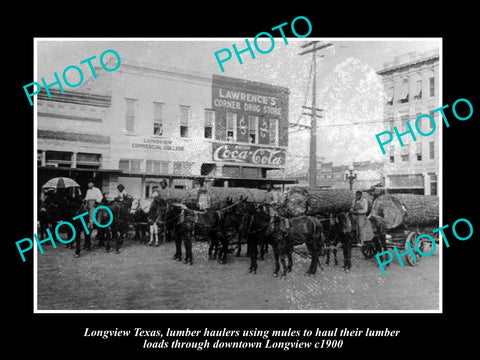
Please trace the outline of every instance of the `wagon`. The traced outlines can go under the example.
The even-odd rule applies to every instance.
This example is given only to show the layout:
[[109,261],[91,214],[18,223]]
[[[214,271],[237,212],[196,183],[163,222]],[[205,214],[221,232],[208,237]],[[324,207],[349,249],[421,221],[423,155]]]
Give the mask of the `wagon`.
[[[409,250],[408,245],[415,251],[416,262],[410,252],[403,257],[410,266],[416,266],[422,260],[422,255],[416,250],[415,244],[417,237],[421,235],[422,233],[415,229],[396,229],[387,232],[386,241],[387,248],[390,249],[396,248],[401,253]],[[361,247],[361,252],[366,259],[373,258],[375,254],[375,249],[373,241],[371,239],[366,241]],[[421,238],[417,246],[422,253],[428,253],[427,246],[431,246],[429,242]]]
[[[392,249],[396,247],[398,252],[402,253],[409,250],[408,243],[415,254],[415,259],[410,252],[403,257],[410,266],[417,266],[423,257],[421,253],[427,254],[431,251],[428,248],[433,246],[432,243],[424,238],[420,239],[417,245],[417,238],[423,234],[431,234],[435,226],[430,226],[438,220],[435,216],[435,209],[431,209],[431,204],[426,202],[432,199],[428,197],[413,198],[416,200],[422,198],[424,208],[428,206],[428,217],[420,219],[413,217],[411,213],[415,210],[415,214],[418,218],[418,213],[427,213],[418,207],[414,209],[410,209],[404,204],[409,200],[410,208],[413,201],[404,195],[382,195],[374,201],[371,212],[371,214],[382,219],[386,228],[386,242],[387,248]],[[361,252],[365,258],[372,258],[375,254],[375,247],[372,240],[374,236],[370,220],[366,222],[366,241],[361,247]],[[439,243],[438,236],[433,238],[435,239],[435,243]]]

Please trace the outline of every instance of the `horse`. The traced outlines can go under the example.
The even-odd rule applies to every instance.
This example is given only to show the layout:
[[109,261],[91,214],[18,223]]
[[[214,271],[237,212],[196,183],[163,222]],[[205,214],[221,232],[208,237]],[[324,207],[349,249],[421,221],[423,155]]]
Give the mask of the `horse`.
[[[286,274],[291,271],[293,265],[292,254],[295,246],[305,244],[309,252],[311,258],[311,262],[309,268],[305,274],[309,276],[316,274],[318,264],[323,271],[323,267],[319,260],[320,255],[325,242],[324,230],[320,220],[313,216],[309,216],[305,215],[292,218],[287,218],[278,214],[274,218],[273,225],[269,231],[269,240],[274,252],[275,264],[274,276],[277,277],[280,269],[280,261],[282,265],[282,278],[286,278]],[[286,264],[285,257],[288,257],[288,265]]]
[[251,204],[242,208],[244,213],[242,221],[243,222],[242,226],[244,230],[247,242],[247,252],[250,258],[250,263],[249,272],[255,274],[258,267],[257,260],[259,248],[264,249],[263,244],[268,241],[269,234],[267,232],[270,225],[270,216],[263,206],[256,206]]
[[153,243],[155,246],[159,246],[159,232],[161,231],[164,238],[166,235],[167,223],[166,219],[167,209],[168,206],[166,200],[158,196],[153,199],[147,213],[147,217],[150,229],[150,240],[147,245],[151,246]]
[[[153,199],[139,199],[135,198],[137,199],[133,199],[130,211],[133,223],[134,223],[135,234],[134,238],[140,240],[140,242],[146,242],[150,234],[151,239],[149,244],[153,243],[153,235],[151,229],[153,225],[148,225],[148,212],[153,201]],[[158,227],[157,229],[157,238],[158,236]]]
[[218,260],[224,264],[226,263],[228,251],[228,238],[226,235],[225,221],[225,217],[223,213],[217,210],[213,209],[207,209],[204,214],[205,226],[207,234],[209,240],[209,244],[208,255],[209,259],[215,259],[218,255]]
[[195,223],[190,218],[194,212],[189,209],[183,204],[174,203],[168,205],[166,209],[165,221],[171,228],[171,229],[175,243],[175,252],[173,256],[173,260],[182,261],[182,242],[184,246],[185,252],[184,264],[188,264],[193,265],[193,253],[192,249],[194,225]]
[[[230,197],[227,197],[226,203],[226,207],[220,210],[208,209],[205,214],[204,217],[210,243],[209,250],[209,258],[216,258],[218,253],[218,258],[221,263],[226,264],[232,230],[239,233],[239,248],[240,249],[242,218],[243,214],[239,215],[236,209],[242,209],[242,204],[248,199],[241,197],[240,200],[234,203]],[[239,256],[239,251],[238,249],[237,256]]]
[[52,233],[53,231],[53,227],[57,224],[58,218],[58,205],[54,195],[49,193],[43,200],[39,200],[38,205],[38,221],[40,226],[39,233],[41,238],[45,238],[48,236],[47,229]]
[[[91,246],[91,234],[89,230],[84,227],[82,221],[74,221],[73,224],[76,232],[75,243],[75,250],[74,257],[77,258],[80,256],[81,248],[81,234],[84,233],[84,245],[83,250],[90,250]],[[86,201],[83,201],[78,209],[74,213],[73,217],[75,217],[89,211],[89,209]]]
[[334,265],[338,265],[337,252],[337,247],[339,243],[341,243],[343,252],[344,261],[344,265],[343,267],[345,272],[350,272],[351,266],[352,245],[354,237],[353,233],[352,220],[350,214],[342,212],[334,216],[330,214],[326,231],[327,233],[325,242],[326,264],[329,265],[330,259],[330,251],[332,251],[334,258]]
[[[110,225],[106,227],[96,225],[93,220],[89,222],[89,230],[94,228],[94,224],[97,229],[97,238],[106,241],[105,245],[105,249],[108,253],[111,248],[111,240],[114,240],[115,252],[117,255],[123,240],[127,237],[128,227],[128,223],[130,219],[130,211],[132,199],[124,201],[113,200],[112,202],[105,202],[100,205],[107,206],[113,215],[113,220],[107,210],[103,208],[96,210],[96,224],[105,225],[111,221]],[[91,201],[87,203],[89,208],[93,215],[94,206]]]
[[[247,197],[240,196],[239,201],[229,211],[225,213],[225,226],[226,232],[233,230],[237,235],[237,248],[236,255],[237,257],[241,256],[241,252],[242,244],[247,244],[247,232],[248,220],[252,215],[255,211],[255,206],[253,202],[249,202]],[[249,256],[248,251],[246,256]]]
[[[249,232],[248,228],[250,220],[255,214],[260,204],[255,204],[254,202],[248,201],[248,196],[244,198],[240,196],[239,200],[234,208],[225,215],[226,221],[225,226],[227,232],[232,229],[237,233],[236,252],[237,257],[241,256],[242,244],[247,244]],[[268,241],[264,238],[259,238],[258,247],[260,254],[260,260],[264,260],[265,253],[268,252]],[[249,257],[250,255],[247,245],[247,251],[246,256]]]
[[[383,220],[381,216],[371,215],[367,220],[371,223],[374,236],[372,239],[374,246],[374,255],[381,253],[385,253],[387,251],[386,236],[387,233],[385,221]],[[380,260],[384,263],[389,260],[385,259],[384,261],[384,255],[380,255]],[[390,265],[387,263],[387,267]]]

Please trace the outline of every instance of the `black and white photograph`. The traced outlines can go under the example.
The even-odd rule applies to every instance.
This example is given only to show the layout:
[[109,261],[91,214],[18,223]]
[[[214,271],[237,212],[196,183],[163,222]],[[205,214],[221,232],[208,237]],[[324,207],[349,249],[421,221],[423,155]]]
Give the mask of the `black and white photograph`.
[[[249,38],[36,38],[34,43],[35,81],[25,87],[25,105],[34,108],[34,183],[35,203],[34,232],[39,240],[28,250],[28,240],[18,245],[20,253],[34,252],[34,313],[203,313],[254,312],[263,313],[439,313],[443,310],[442,263],[442,168],[444,120],[442,90],[443,43],[440,37],[384,38],[323,38],[302,36],[309,30],[303,17],[297,18],[297,32],[283,37],[273,31]],[[459,100],[455,107],[458,118],[467,118],[470,102]],[[468,236],[468,224],[456,223],[459,238]]]
[[477,330],[475,321],[478,232],[476,149],[478,106],[474,10],[464,4],[442,5],[341,3],[337,8],[321,3],[268,3],[264,13],[258,3],[225,3],[217,4],[117,4],[30,4],[4,23],[4,90],[3,149],[4,309],[8,316],[3,330],[7,353],[56,359],[71,356],[171,359],[180,356],[207,357],[281,355],[306,358],[389,357],[394,356],[437,357],[448,352],[460,355],[475,352]]

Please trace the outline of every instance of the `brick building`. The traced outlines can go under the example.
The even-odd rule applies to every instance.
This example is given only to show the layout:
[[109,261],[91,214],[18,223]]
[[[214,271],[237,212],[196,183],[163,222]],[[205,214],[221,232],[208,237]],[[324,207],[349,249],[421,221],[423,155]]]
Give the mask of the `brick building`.
[[[53,176],[68,176],[78,181],[84,192],[88,178],[93,178],[104,193],[114,194],[117,184],[122,183],[134,197],[148,197],[152,187],[167,178],[170,187],[188,188],[205,178],[212,179],[215,186],[236,186],[261,187],[267,180],[267,171],[284,169],[288,144],[288,108],[289,92],[287,88],[251,81],[188,71],[122,59],[122,64],[117,70],[86,81],[75,91],[62,91],[50,88],[51,98],[43,91],[37,95],[36,107],[37,117],[37,147],[38,187]],[[284,179],[272,179],[278,183],[292,182]]]
[[[394,125],[401,133],[407,131],[406,122],[415,123],[415,119],[422,114],[428,114],[434,117],[436,123],[441,125],[442,121],[439,112],[432,113],[433,110],[441,106],[439,94],[439,50],[434,50],[424,53],[409,53],[395,57],[393,61],[384,64],[384,68],[376,73],[382,76],[385,90],[388,98],[384,106],[384,112],[385,130],[393,131]],[[398,142],[389,146],[384,160],[385,186],[388,192],[408,192],[422,194],[437,194],[437,180],[439,175],[440,141],[440,126],[433,134],[427,137],[418,136],[416,142],[409,136],[404,136],[401,140],[406,144],[402,148]],[[428,133],[432,128],[432,122],[427,118],[422,118],[419,125],[423,133]]]

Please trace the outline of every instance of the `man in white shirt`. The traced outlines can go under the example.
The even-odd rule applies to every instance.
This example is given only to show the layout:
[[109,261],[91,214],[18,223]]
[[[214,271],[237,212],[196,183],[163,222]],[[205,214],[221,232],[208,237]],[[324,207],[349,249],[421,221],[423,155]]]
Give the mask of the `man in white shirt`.
[[94,185],[93,181],[89,181],[88,184],[88,189],[86,193],[85,198],[84,200],[87,202],[89,211],[89,229],[93,228],[93,219],[92,215],[93,211],[97,204],[102,202],[103,198],[103,195],[100,190],[96,187]]
[[[101,203],[103,199],[103,196],[99,188],[95,187],[93,181],[89,181],[88,185],[88,189],[85,196],[85,200],[89,203],[93,201],[98,202],[96,203]],[[95,204],[94,202],[92,203]]]

